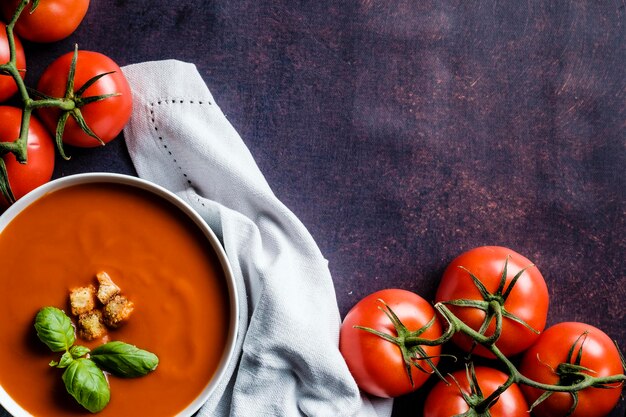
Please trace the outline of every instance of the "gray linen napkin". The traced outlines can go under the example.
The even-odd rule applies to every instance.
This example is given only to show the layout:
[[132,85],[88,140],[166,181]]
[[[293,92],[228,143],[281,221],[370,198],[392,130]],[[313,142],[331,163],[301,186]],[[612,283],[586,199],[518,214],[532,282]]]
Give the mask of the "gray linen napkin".
[[372,399],[361,395],[338,350],[338,335],[340,320],[332,279],[326,261],[308,231],[295,215],[276,198],[243,141],[222,113],[194,65],[172,60],[130,65],[122,69],[131,84],[134,102],[132,118],[124,133],[130,154],[139,176],[156,183],[176,193],[194,207],[213,229],[222,241],[236,278],[240,297],[241,313],[235,360],[228,366],[227,377],[199,412],[200,416],[351,416],[382,417],[391,415],[392,400]]

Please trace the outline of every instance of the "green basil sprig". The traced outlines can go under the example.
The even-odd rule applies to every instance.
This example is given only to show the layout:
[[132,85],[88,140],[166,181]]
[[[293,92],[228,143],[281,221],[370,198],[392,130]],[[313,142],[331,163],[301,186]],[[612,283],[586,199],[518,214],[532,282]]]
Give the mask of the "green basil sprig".
[[60,309],[53,307],[44,307],[37,314],[35,320],[35,328],[39,339],[54,352],[64,352],[59,360],[49,362],[50,366],[65,369],[62,378],[67,391],[79,404],[92,413],[100,412],[108,403],[111,395],[109,386],[103,370],[117,376],[126,377],[136,377],[145,375],[157,368],[159,361],[155,354],[120,341],[109,342],[98,347],[91,351],[86,346],[75,345],[75,330],[69,317]]
[[103,369],[117,376],[126,377],[136,377],[145,375],[155,369],[159,362],[158,357],[154,354],[145,350],[140,349],[135,346],[119,341],[113,341],[102,345],[91,351],[90,358]]

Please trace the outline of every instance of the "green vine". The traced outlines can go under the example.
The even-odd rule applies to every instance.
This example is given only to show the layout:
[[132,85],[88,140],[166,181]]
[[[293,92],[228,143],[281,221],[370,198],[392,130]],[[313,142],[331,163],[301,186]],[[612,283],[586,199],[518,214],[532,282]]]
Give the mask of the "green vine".
[[[531,407],[531,410],[555,392],[562,392],[571,394],[574,399],[574,404],[570,413],[574,411],[577,401],[577,392],[591,387],[600,388],[606,388],[612,385],[626,382],[626,375],[622,374],[602,377],[597,377],[584,372],[589,370],[580,366],[581,347],[575,363],[569,363],[576,343],[570,349],[570,356],[567,363],[563,363],[559,367],[560,379],[559,384],[547,384],[535,381],[521,374],[513,362],[500,351],[496,344],[497,338],[488,337],[475,330],[460,320],[442,303],[437,303],[434,308],[442,314],[450,329],[455,329],[453,333],[460,332],[468,336],[487,349],[508,369],[509,379],[474,408],[479,412],[484,411],[505,391],[514,383],[526,385],[550,393],[542,395]],[[496,328],[501,327],[501,321],[502,315],[500,306],[495,302],[493,305],[496,318]],[[444,344],[451,338],[446,334],[434,341],[428,341],[428,344]],[[406,341],[410,344],[424,345],[425,341],[418,338]]]
[[17,86],[22,112],[19,137],[11,141],[0,142],[0,195],[11,205],[15,200],[9,182],[8,175],[3,157],[9,153],[13,154],[18,162],[24,164],[28,162],[27,149],[28,133],[31,117],[34,110],[47,107],[58,108],[61,112],[55,134],[55,142],[60,155],[65,159],[69,159],[63,148],[63,134],[66,123],[69,117],[73,118],[86,134],[103,144],[102,140],[90,129],[81,113],[80,108],[85,105],[117,95],[111,94],[84,97],[85,90],[109,73],[98,74],[89,80],[79,89],[74,92],[74,76],[76,68],[78,52],[78,45],[75,46],[74,53],[68,76],[64,97],[57,98],[48,96],[27,87],[21,75],[24,69],[17,67],[16,46],[14,31],[15,24],[30,3],[31,5],[31,14],[36,8],[41,0],[21,0],[18,5],[10,21],[6,26],[6,31],[10,54],[9,61],[0,65],[0,74],[12,76]]

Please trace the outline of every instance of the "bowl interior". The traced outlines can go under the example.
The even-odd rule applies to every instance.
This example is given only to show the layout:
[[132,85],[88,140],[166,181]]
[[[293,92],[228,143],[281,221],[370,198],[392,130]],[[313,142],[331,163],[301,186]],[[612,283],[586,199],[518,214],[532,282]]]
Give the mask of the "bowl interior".
[[[126,175],[107,173],[90,173],[64,177],[48,183],[38,188],[19,200],[0,216],[0,234],[26,208],[49,193],[70,187],[88,184],[119,184],[143,190],[174,206],[177,212],[191,221],[200,232],[219,263],[218,267],[224,276],[228,300],[228,321],[226,341],[217,369],[202,391],[179,415],[184,416],[189,416],[196,412],[211,394],[225,374],[226,368],[233,355],[238,324],[238,301],[234,279],[228,260],[221,244],[215,234],[197,212],[176,195],[159,186],[144,180]],[[29,415],[15,400],[8,395],[4,388],[0,385],[0,404],[14,416]]]

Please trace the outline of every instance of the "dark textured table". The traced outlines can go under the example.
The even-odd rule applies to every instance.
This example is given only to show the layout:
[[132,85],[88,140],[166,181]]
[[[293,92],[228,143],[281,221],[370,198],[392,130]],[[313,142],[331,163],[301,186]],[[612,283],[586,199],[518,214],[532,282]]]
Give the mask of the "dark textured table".
[[[239,1],[93,0],[83,25],[69,39],[47,46],[27,44],[29,59],[28,81],[32,86],[45,66],[78,43],[81,48],[103,52],[122,64],[173,58],[195,63],[221,108],[245,141],[277,196],[302,219],[328,258],[342,315],[363,296],[385,287],[402,287],[431,299],[445,265],[461,252],[479,245],[507,245],[533,260],[546,278],[552,299],[549,323],[574,319],[601,327],[625,348],[626,256],[625,220],[626,104],[626,9],[623,1],[497,2],[366,0],[351,2],[324,1],[250,0]],[[86,171],[134,172],[122,138],[103,148],[89,151],[71,149],[72,161],[58,161],[55,177]],[[394,416],[420,416],[423,394],[397,399]],[[626,408],[623,400],[611,416],[623,416]]]

